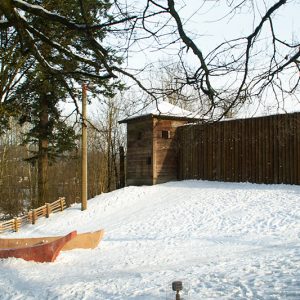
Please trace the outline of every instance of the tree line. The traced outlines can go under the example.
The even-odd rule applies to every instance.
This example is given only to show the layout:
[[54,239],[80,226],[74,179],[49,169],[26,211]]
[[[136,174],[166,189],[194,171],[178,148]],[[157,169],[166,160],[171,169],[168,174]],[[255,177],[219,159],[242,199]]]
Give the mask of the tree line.
[[[32,153],[36,153],[38,145],[28,143],[24,133],[29,132],[32,124],[28,123],[24,125],[20,125],[16,119],[11,117],[9,121],[10,129],[0,136],[0,219],[9,218],[20,215],[30,209],[40,206],[39,196],[38,191],[39,177],[37,161],[32,159]],[[117,127],[118,114],[119,112],[117,108],[113,106],[112,101],[103,107],[106,110],[98,111],[96,116],[92,117],[93,124],[88,126],[88,199],[104,192],[112,191],[120,186],[119,157],[119,147],[124,145],[124,134],[119,126]],[[65,197],[68,204],[80,202],[81,198],[81,167],[80,136],[79,133],[74,141],[74,149],[62,152],[60,156],[50,161],[47,167],[47,181],[45,186],[47,195],[45,202],[52,202],[62,196]],[[80,125],[74,128],[74,132],[80,132]]]

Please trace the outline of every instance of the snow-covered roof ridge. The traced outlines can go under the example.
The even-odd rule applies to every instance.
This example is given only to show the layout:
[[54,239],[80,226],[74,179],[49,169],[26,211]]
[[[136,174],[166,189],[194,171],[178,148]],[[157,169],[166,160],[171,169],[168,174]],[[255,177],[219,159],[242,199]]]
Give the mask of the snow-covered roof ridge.
[[157,104],[155,102],[150,108],[150,112],[147,114],[158,115],[174,116],[179,117],[191,117],[195,115],[195,113],[185,110],[178,106],[176,106],[168,102],[164,101],[161,102]]
[[181,108],[182,107],[176,106],[166,101],[162,101],[158,103],[154,102],[149,105],[144,109],[128,117],[121,121],[119,122],[124,122],[141,117],[153,115],[151,116],[164,116],[168,117],[187,118],[191,118],[195,119],[199,118],[198,114]]

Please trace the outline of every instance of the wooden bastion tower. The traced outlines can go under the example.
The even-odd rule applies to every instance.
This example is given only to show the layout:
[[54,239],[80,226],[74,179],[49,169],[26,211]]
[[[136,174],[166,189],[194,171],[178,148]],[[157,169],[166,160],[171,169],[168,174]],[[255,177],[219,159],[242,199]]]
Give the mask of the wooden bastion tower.
[[173,180],[178,180],[178,163],[177,142],[175,133],[177,128],[188,123],[199,121],[194,113],[182,109],[167,102],[162,102],[158,104],[155,103],[146,110],[143,114],[130,117],[120,121],[119,123],[127,123],[127,154],[126,159],[127,163],[126,170],[126,185],[150,185],[167,182]]

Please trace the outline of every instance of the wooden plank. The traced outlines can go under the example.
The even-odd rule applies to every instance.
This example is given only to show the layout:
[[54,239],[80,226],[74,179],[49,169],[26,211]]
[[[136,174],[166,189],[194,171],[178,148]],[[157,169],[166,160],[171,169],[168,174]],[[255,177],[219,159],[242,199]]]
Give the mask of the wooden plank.
[[184,140],[184,128],[179,128],[178,145],[179,143],[179,179],[182,180],[184,179],[183,172],[185,166],[185,162],[183,158],[184,158],[183,146]]
[[227,160],[228,158],[226,181],[232,181],[232,172],[233,168],[232,155],[232,122],[228,121],[227,122],[227,131],[226,135],[227,141]]
[[216,132],[216,128],[215,124],[211,124],[211,159],[211,180],[215,180],[216,176],[216,164],[215,166],[216,152],[217,143]]
[[236,173],[235,158],[235,138],[236,122],[232,121],[229,121],[230,125],[230,153],[231,167],[231,171],[229,181],[234,182],[236,177]]
[[216,162],[217,158],[218,140],[218,137],[217,124],[212,124],[212,152],[212,180],[216,180],[217,175],[217,166]]
[[227,144],[228,146],[227,139],[227,122],[223,122],[223,150],[224,150],[222,162],[223,170],[223,181],[226,181],[227,177],[227,163],[228,163],[227,159],[228,159],[227,155],[228,151]]
[[284,148],[283,143],[284,143],[283,139],[282,116],[279,115],[278,118],[278,183],[282,183],[283,181],[283,150]]
[[198,126],[192,126],[194,135],[195,151],[195,168],[196,178],[199,179],[200,179],[200,175],[199,173],[200,169],[200,165],[199,148],[199,138],[197,132],[198,132],[197,130]]
[[268,126],[268,153],[267,157],[268,171],[267,175],[268,177],[268,183],[272,183],[273,177],[272,179],[273,175],[272,167],[274,159],[273,154],[274,154],[273,147],[273,138],[274,140],[273,133],[273,129],[272,124],[274,123],[274,119],[273,116],[269,119]]
[[300,135],[300,115],[299,112],[296,116],[296,133],[294,139],[295,137],[295,153],[296,177],[295,184],[300,184]]
[[290,127],[291,125],[290,131],[291,129],[290,136],[290,147],[289,145],[290,151],[290,161],[291,171],[290,176],[291,184],[294,184],[295,180],[295,163],[294,163],[296,158],[295,157],[294,137],[296,132],[295,131],[295,121],[294,116],[291,116],[290,119]]
[[234,168],[234,180],[235,182],[239,182],[239,140],[238,136],[239,126],[239,122],[237,121],[238,122],[233,122],[234,126],[233,146],[233,150]]
[[225,148],[226,152],[225,153],[226,158],[225,177],[225,181],[229,181],[231,176],[231,170],[232,166],[231,159],[231,153],[230,149],[231,145],[230,126],[230,122],[227,121],[226,120],[224,130],[225,128],[225,139],[226,143]]
[[203,167],[203,179],[207,180],[207,125],[205,125],[204,130],[202,132],[202,137],[203,145],[202,143],[203,149],[202,163]]
[[239,136],[240,128],[240,122],[238,119],[235,123],[234,136],[234,176],[234,181],[238,182],[242,181],[240,179],[240,158],[241,148]]
[[292,184],[297,184],[297,147],[296,149],[297,145],[297,118],[296,114],[294,114],[292,120],[293,131],[291,147],[293,148],[292,153],[292,166],[293,164],[292,172],[293,170],[292,177]]
[[206,180],[210,180],[211,166],[211,160],[210,143],[210,124],[207,124],[205,138],[206,156]]
[[241,123],[240,141],[241,143],[241,160],[240,171],[241,175],[240,179],[242,182],[246,182],[248,180],[247,177],[246,157],[246,144],[247,140],[246,131],[246,123],[244,119]]
[[216,135],[217,143],[215,155],[215,161],[216,173],[215,180],[220,180],[221,172],[221,164],[222,148],[221,131],[221,125],[220,123],[216,123]]
[[206,134],[207,130],[206,129],[206,123],[203,128],[203,130],[201,130],[202,141],[201,145],[202,147],[202,153],[201,157],[202,161],[202,167],[203,165],[201,172],[202,170],[202,179],[206,180],[207,179],[206,175],[207,163],[206,156],[207,158],[207,151]]
[[222,135],[221,139],[222,147],[222,155],[220,160],[221,168],[221,176],[220,180],[223,181],[227,180],[226,179],[226,138],[226,134],[225,130],[226,130],[225,126],[225,122],[222,122],[222,126],[221,131]]
[[182,156],[181,146],[182,132],[179,127],[178,132],[178,137],[177,141],[178,151],[178,179],[181,180],[182,178],[182,159],[181,154]]
[[243,173],[244,181],[249,181],[249,175],[248,164],[248,160],[250,144],[250,139],[248,133],[248,120],[244,120],[243,125],[244,123],[243,134],[243,147],[244,151],[243,160]]
[[261,183],[260,178],[260,170],[261,166],[260,155],[260,150],[259,152],[260,146],[260,140],[259,123],[259,119],[256,119],[254,123],[255,133],[256,142],[255,145],[255,160],[256,164],[255,177],[254,182],[259,183]]
[[196,158],[195,146],[195,142],[194,144],[195,138],[194,128],[192,128],[191,132],[190,130],[191,137],[191,141],[190,145],[191,149],[190,154],[191,152],[191,175],[192,179],[193,179],[197,178],[195,170],[196,170],[195,161],[196,161],[195,156]]
[[294,170],[293,159],[293,122],[292,117],[291,115],[287,115],[287,127],[288,131],[287,136],[287,165],[286,169],[287,175],[287,183],[290,184],[293,182],[293,174]]
[[200,179],[200,161],[201,163],[199,152],[200,149],[199,148],[200,142],[198,132],[199,125],[196,127],[195,125],[193,129],[194,131],[195,139],[194,143],[195,141],[196,150],[195,148],[196,152],[195,154],[196,156],[196,167],[197,179]]
[[255,162],[256,166],[254,176],[254,182],[259,183],[260,183],[259,177],[260,163],[260,159],[259,150],[260,144],[259,127],[259,122],[256,121],[259,119],[255,119],[257,120],[254,120],[254,124],[255,140]]
[[209,124],[208,127],[208,180],[212,180],[213,178],[213,129],[212,124]]
[[223,179],[223,160],[224,152],[223,135],[223,122],[218,124],[218,129],[219,133],[218,136],[220,149],[218,153],[217,163],[218,165],[218,175],[217,179],[218,181],[222,181]]
[[229,129],[228,133],[229,147],[229,155],[230,167],[230,171],[228,174],[228,181],[234,181],[234,144],[234,122],[230,121],[228,123]]
[[259,150],[261,157],[261,161],[260,178],[260,182],[262,183],[266,183],[266,174],[265,176],[266,168],[266,126],[266,117],[262,117],[264,118],[260,118],[259,128],[260,136],[260,145]]
[[197,152],[198,162],[197,172],[198,174],[198,179],[202,179],[201,175],[202,167],[203,167],[202,164],[202,141],[200,133],[200,130],[201,126],[199,125],[198,124],[195,128],[195,132],[197,143],[197,148],[198,154]]
[[287,136],[288,132],[287,131],[287,127],[286,116],[284,115],[281,116],[282,122],[282,128],[283,126],[282,135],[282,143],[283,147],[282,150],[282,182],[285,183],[287,182],[287,174],[286,170],[287,166]]
[[212,178],[212,138],[211,140],[212,129],[211,124],[208,124],[207,127],[207,137],[206,141],[207,149],[207,171],[206,178],[209,180],[213,179]]
[[261,164],[260,177],[261,183],[266,183],[265,179],[266,165],[266,130],[265,126],[266,122],[266,117],[262,117],[264,118],[260,118],[260,126],[259,130],[261,139],[260,140],[260,146]]
[[188,133],[186,129],[185,136],[185,143],[184,147],[185,153],[185,179],[188,179],[189,178],[188,173],[189,175],[189,159],[188,144],[189,144],[188,135],[187,135]]
[[229,148],[228,149],[229,167],[229,171],[227,174],[227,181],[234,181],[234,122],[230,121],[228,123],[228,134],[227,136],[229,144],[228,143]]
[[251,176],[251,182],[256,182],[255,174],[256,172],[257,166],[256,149],[257,138],[256,135],[254,120],[251,120],[251,124],[250,131],[252,143],[251,144],[251,156],[249,164],[250,164]]
[[279,141],[279,126],[278,121],[279,123],[278,116],[274,116],[273,129],[273,169],[273,175],[274,183],[279,183]]
[[233,182],[237,182],[238,180],[238,154],[236,151],[238,147],[238,121],[232,121],[232,129],[233,133],[232,140],[232,153],[233,171]]
[[182,157],[182,175],[181,179],[185,179],[187,178],[186,175],[187,164],[186,157],[186,135],[187,129],[186,127],[182,129],[182,140],[180,141],[181,145]]

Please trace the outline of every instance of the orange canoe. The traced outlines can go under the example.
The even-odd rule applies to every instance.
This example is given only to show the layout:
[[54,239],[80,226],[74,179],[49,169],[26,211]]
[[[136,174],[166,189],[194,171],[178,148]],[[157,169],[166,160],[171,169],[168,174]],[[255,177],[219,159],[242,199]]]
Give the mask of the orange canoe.
[[[0,248],[0,258],[8,258],[10,257],[21,258],[28,261],[43,262],[53,262],[59,254],[64,245],[76,237],[77,233],[78,232],[74,231],[64,236],[56,239],[52,241],[47,242],[39,241],[34,244],[16,247],[4,247]],[[5,240],[7,239],[2,239]]]
[[[104,235],[104,230],[102,229],[97,231],[78,234],[72,239],[63,245],[61,251],[66,251],[78,248],[89,249],[93,249],[97,247],[100,241]],[[0,239],[0,252],[2,248],[17,248],[30,246],[35,245],[41,243],[48,243],[56,240],[63,237],[61,236],[53,236],[49,237],[25,238],[17,238],[13,239],[7,238]]]

